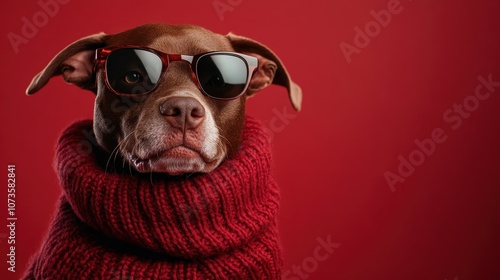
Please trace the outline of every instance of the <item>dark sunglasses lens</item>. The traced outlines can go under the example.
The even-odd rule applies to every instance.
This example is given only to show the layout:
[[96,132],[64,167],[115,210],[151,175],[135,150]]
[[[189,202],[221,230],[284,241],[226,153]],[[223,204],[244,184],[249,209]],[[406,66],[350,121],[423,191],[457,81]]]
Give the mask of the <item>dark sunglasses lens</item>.
[[162,71],[162,61],[160,57],[154,53],[146,50],[129,48],[125,49],[119,49],[111,52],[108,57],[106,63],[106,72],[109,85],[115,91],[121,94],[144,94],[148,93],[154,89],[158,82]]
[[206,94],[216,98],[227,99],[236,97],[242,93],[246,87],[248,76],[248,69],[244,60],[240,57],[228,54],[210,54],[201,57],[198,61],[196,67],[197,76],[201,86]]

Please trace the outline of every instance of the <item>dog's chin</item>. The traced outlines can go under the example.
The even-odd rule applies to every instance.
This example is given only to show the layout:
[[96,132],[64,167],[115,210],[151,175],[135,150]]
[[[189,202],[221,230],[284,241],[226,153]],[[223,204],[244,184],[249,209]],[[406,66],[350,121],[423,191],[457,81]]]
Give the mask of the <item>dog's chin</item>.
[[140,173],[165,173],[174,176],[185,174],[200,173],[207,173],[215,169],[219,165],[222,160],[220,159],[210,159],[203,155],[199,152],[183,146],[178,146],[146,158],[140,158],[131,154],[127,157],[131,165]]

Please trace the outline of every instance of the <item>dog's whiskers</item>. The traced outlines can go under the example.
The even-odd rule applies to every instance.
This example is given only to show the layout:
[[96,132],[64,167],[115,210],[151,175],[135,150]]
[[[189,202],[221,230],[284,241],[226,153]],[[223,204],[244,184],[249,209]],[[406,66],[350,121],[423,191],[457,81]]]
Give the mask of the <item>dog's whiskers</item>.
[[[121,140],[118,144],[113,150],[108,158],[105,169],[105,172],[107,172],[111,161],[112,156],[113,158],[113,167],[116,166],[116,161],[119,151],[119,150],[124,143],[128,140],[130,136],[132,136],[135,131],[136,130],[133,130]],[[122,163],[123,164],[122,168],[124,168],[125,160],[123,160]],[[114,157],[113,155],[114,153]]]
[[[227,153],[227,150],[231,150],[233,149],[232,144],[228,139],[219,133],[219,136],[221,140],[217,142],[217,148],[219,148],[225,153]],[[222,131],[222,130],[217,124],[216,127],[218,131]],[[227,146],[226,146],[221,142],[223,141],[227,143]]]
[[[132,168],[131,164],[128,164],[128,170],[130,175],[133,176]],[[132,154],[136,154],[136,146],[134,145],[132,149]],[[125,161],[123,161],[123,169],[125,166]]]

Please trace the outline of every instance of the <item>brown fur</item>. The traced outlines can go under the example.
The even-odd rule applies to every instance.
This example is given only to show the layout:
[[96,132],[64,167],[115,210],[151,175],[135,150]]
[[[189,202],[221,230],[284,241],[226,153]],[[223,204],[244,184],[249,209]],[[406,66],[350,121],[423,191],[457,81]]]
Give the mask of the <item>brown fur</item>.
[[[212,114],[219,130],[221,142],[217,150],[218,157],[224,158],[231,155],[239,146],[245,113],[245,104],[247,97],[273,83],[284,86],[288,89],[291,102],[296,111],[300,109],[302,96],[300,88],[293,83],[279,58],[269,49],[263,45],[250,39],[231,34],[224,36],[196,26],[182,25],[149,24],[109,36],[102,33],[83,38],[70,45],[59,53],[42,72],[35,77],[27,90],[27,94],[33,94],[45,85],[52,76],[61,74],[66,81],[94,92],[96,96],[94,114],[94,131],[99,145],[110,154],[124,138],[128,138],[119,146],[122,155],[140,145],[155,147],[165,136],[162,132],[173,131],[165,120],[164,116],[158,112],[163,103],[173,96],[183,92],[204,100]],[[134,45],[150,47],[166,53],[190,55],[212,51],[235,51],[259,57],[259,66],[245,95],[233,100],[223,101],[204,96],[191,77],[189,64],[181,62],[171,63],[158,88],[146,96],[139,98],[119,96],[109,91],[105,85],[101,69],[94,73],[93,61],[96,48],[121,45]]]

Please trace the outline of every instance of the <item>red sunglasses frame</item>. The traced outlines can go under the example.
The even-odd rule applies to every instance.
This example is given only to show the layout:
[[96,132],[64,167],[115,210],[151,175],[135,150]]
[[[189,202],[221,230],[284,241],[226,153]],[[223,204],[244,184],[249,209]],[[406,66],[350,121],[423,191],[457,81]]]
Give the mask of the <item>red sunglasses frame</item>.
[[[104,76],[106,87],[116,95],[125,96],[143,96],[151,93],[155,91],[159,85],[161,80],[165,74],[170,63],[176,61],[184,61],[190,63],[191,75],[192,79],[197,85],[201,92],[211,98],[223,100],[230,100],[240,97],[247,90],[253,75],[258,67],[258,59],[252,56],[235,52],[219,51],[215,51],[197,54],[193,56],[189,55],[173,54],[168,54],[149,47],[130,45],[122,45],[124,46],[105,47],[96,49],[95,60],[95,67],[101,67]],[[148,51],[158,56],[162,62],[162,70],[158,81],[152,89],[144,93],[134,94],[120,93],[113,89],[109,83],[107,76],[106,63],[108,57],[112,52],[121,49],[134,49]],[[197,64],[200,58],[214,54],[224,54],[237,57],[243,60],[247,68],[248,73],[245,87],[244,88],[241,93],[234,97],[226,98],[216,97],[209,94],[203,89],[197,75]]]

